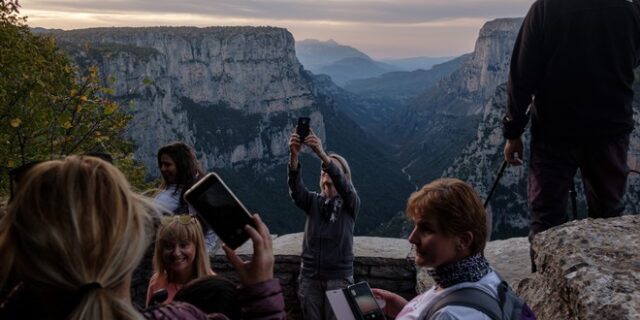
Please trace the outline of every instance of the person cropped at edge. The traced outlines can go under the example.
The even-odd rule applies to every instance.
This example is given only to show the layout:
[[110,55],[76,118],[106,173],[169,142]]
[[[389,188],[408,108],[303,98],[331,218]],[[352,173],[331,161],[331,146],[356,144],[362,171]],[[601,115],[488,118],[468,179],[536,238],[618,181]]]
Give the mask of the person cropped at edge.
[[320,184],[322,192],[318,193],[309,191],[303,183],[298,156],[302,146],[299,135],[294,132],[289,140],[290,156],[288,179],[290,194],[296,205],[307,214],[303,244],[301,271],[299,278],[298,296],[304,319],[336,319],[326,297],[325,291],[344,287],[353,282],[353,236],[355,220],[360,207],[360,200],[351,180],[351,171],[345,159],[337,154],[326,154],[322,147],[322,141],[311,131],[304,141],[322,161]]
[[[538,233],[567,221],[565,209],[568,201],[568,193],[578,167],[582,175],[590,217],[601,218],[620,216],[624,209],[623,198],[629,169],[626,163],[630,133],[634,127],[632,104],[634,72],[640,61],[640,5],[638,0],[538,0],[533,4],[524,20],[514,46],[509,75],[507,111],[503,121],[504,136],[507,140],[504,150],[505,160],[513,165],[520,165],[523,154],[522,132],[531,117],[531,150],[528,183],[528,202],[530,213],[530,241]],[[532,272],[535,270],[532,251]],[[532,101],[529,116],[527,109]]]
[[[400,296],[389,291],[375,288],[371,290],[377,298],[385,301],[384,311],[386,315],[397,320],[448,320],[453,319],[488,320],[493,318],[477,309],[468,305],[450,305],[438,306],[450,295],[464,288],[472,288],[480,290],[494,299],[496,303],[501,299],[498,287],[501,285],[502,279],[485,258],[484,253],[488,233],[486,212],[479,197],[472,187],[457,179],[443,178],[431,182],[412,194],[407,201],[406,214],[413,222],[415,226],[407,240],[415,247],[415,265],[426,268],[429,275],[436,283],[433,287],[408,302]],[[537,319],[530,308],[525,305],[518,319]],[[508,315],[504,314],[502,318],[507,320]]]

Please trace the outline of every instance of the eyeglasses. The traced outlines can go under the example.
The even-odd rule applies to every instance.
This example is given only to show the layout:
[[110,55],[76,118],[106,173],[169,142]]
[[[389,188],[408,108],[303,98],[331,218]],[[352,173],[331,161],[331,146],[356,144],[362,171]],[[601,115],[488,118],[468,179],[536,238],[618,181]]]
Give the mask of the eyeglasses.
[[170,224],[174,221],[176,221],[181,224],[183,225],[187,225],[193,223],[196,219],[194,215],[175,215],[173,216],[168,216],[162,217],[161,222],[162,226],[166,226]]

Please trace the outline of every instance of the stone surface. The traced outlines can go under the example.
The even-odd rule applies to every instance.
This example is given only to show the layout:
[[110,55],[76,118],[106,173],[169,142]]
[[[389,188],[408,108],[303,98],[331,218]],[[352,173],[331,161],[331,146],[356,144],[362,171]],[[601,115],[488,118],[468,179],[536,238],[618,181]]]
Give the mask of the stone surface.
[[573,222],[549,230],[536,236],[533,247],[537,254],[536,261],[539,271],[533,276],[522,281],[516,290],[528,301],[540,320],[553,319],[640,319],[640,215],[608,219],[587,219]]
[[[412,247],[405,239],[366,237],[354,237],[354,277],[356,281],[368,281],[372,287],[385,289],[399,294],[409,300],[417,294],[415,290],[416,284],[415,270],[413,258],[408,257]],[[290,319],[300,319],[299,306],[296,293],[297,287],[297,280],[300,270],[300,256],[302,249],[303,232],[278,236],[273,236],[273,248],[275,259],[274,276],[279,279],[283,287],[285,301]],[[237,275],[220,250],[212,259],[213,268],[219,274],[235,282],[239,281]],[[251,242],[249,241],[236,250],[237,254],[244,259],[249,259],[252,252]]]

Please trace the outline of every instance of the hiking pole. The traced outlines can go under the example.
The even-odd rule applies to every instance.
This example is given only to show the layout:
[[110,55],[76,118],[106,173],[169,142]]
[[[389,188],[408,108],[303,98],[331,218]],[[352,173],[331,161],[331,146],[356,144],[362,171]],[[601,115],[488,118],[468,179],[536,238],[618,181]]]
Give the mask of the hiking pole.
[[575,180],[572,180],[571,186],[569,192],[569,196],[571,197],[572,211],[573,216],[573,220],[577,220],[578,217],[577,212],[577,195],[575,185]]
[[490,190],[484,203],[484,208],[486,208],[498,184],[498,183],[502,176],[507,166],[507,161],[505,160],[504,159],[499,170],[496,178]]

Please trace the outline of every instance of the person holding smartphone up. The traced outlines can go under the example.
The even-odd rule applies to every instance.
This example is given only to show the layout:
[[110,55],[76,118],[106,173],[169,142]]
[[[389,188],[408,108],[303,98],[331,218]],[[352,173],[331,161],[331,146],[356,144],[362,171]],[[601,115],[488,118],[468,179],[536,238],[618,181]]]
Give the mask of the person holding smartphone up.
[[[304,319],[336,319],[325,294],[327,290],[342,288],[353,283],[353,235],[356,216],[360,208],[360,200],[351,180],[351,172],[347,161],[342,157],[334,153],[327,154],[322,147],[322,140],[311,130],[303,127],[309,123],[308,118],[299,121],[298,129],[291,135],[289,142],[290,158],[288,169],[288,183],[291,197],[297,206],[305,212],[306,218],[303,246],[301,271],[298,280],[298,296]],[[308,145],[322,162],[320,174],[320,193],[308,191],[302,179],[299,155],[303,144]],[[308,135],[302,140],[300,133],[304,134],[308,129]]]

